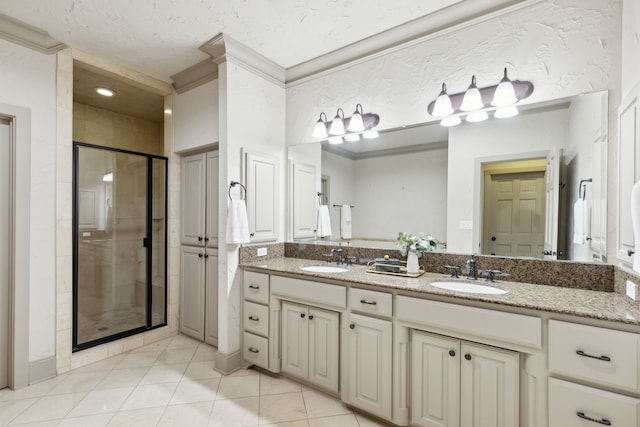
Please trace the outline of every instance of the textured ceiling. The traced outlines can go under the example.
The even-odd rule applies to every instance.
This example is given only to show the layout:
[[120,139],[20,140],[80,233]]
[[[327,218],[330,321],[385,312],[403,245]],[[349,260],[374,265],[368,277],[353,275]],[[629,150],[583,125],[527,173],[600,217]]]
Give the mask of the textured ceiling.
[[27,0],[12,1],[0,1],[0,13],[4,14],[46,31],[54,38],[70,46],[97,55],[166,81],[172,75],[208,58],[198,47],[218,33],[223,32],[285,68],[291,67],[456,3],[468,2],[473,0],[222,0]]

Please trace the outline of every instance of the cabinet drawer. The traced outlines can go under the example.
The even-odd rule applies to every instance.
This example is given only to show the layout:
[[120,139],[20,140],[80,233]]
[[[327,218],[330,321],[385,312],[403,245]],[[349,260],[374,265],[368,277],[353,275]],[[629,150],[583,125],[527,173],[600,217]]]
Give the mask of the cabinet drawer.
[[268,306],[245,301],[243,314],[244,316],[244,328],[245,330],[259,335],[268,336],[269,327],[268,326],[269,310]]
[[540,318],[479,308],[403,296],[398,296],[396,311],[399,320],[408,322],[420,329],[426,328],[434,332],[446,335],[452,335],[476,341],[484,342],[494,345],[496,341],[504,347],[504,343],[510,343],[533,348],[542,348],[542,324]]
[[244,299],[268,305],[269,301],[269,275],[265,273],[258,273],[249,271],[245,271],[243,277]]
[[549,324],[549,366],[551,371],[573,377],[634,391],[640,391],[638,376],[639,354],[638,348],[640,343],[639,335],[631,333],[590,326],[551,320]]
[[271,288],[272,294],[292,299],[292,300],[314,305],[318,305],[341,308],[346,308],[346,286],[328,284],[295,278],[278,276],[271,276]]
[[388,293],[355,288],[351,288],[349,291],[348,305],[351,310],[377,314],[390,317],[392,316],[392,295]]
[[625,427],[638,426],[638,414],[640,410],[640,400],[617,394],[556,379],[550,377],[548,398],[549,406],[549,427],[578,427],[606,425]]
[[268,342],[267,338],[261,337],[244,331],[243,354],[244,358],[247,362],[263,368],[268,369]]

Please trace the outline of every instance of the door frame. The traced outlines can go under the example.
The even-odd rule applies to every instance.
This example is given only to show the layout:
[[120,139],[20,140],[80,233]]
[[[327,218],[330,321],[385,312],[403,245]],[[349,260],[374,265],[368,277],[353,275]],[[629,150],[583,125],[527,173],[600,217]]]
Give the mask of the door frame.
[[[10,389],[17,389],[29,385],[29,317],[30,261],[30,198],[23,195],[30,195],[31,131],[31,118],[29,109],[12,105],[0,103],[0,117],[10,122],[10,167],[9,246],[10,250],[9,269],[9,333],[8,384]],[[15,286],[18,282],[23,286]]]
[[484,219],[483,207],[484,203],[484,192],[485,182],[484,173],[485,165],[497,163],[545,158],[550,150],[537,151],[521,153],[514,153],[483,157],[479,157],[475,159],[474,179],[473,198],[474,196],[473,222],[474,226],[472,232],[472,243],[473,253],[479,254],[481,249],[482,239],[482,226]]

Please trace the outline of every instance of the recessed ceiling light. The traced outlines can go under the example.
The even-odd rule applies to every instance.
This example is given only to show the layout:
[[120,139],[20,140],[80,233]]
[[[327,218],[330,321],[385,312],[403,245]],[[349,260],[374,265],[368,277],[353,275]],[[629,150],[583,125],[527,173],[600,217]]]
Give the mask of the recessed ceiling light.
[[164,113],[168,115],[171,115],[172,114],[172,110],[173,109],[168,108],[164,109]]
[[97,93],[103,96],[107,97],[111,97],[115,95],[115,93],[113,90],[106,88],[99,87],[95,89]]

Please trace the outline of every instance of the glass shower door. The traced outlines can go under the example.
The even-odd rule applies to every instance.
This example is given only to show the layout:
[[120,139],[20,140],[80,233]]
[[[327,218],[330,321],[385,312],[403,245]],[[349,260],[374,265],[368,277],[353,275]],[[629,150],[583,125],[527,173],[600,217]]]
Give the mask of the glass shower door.
[[79,350],[146,330],[154,326],[166,324],[165,311],[165,268],[166,160],[153,158],[146,155],[84,145],[76,143],[75,217],[74,350]]

